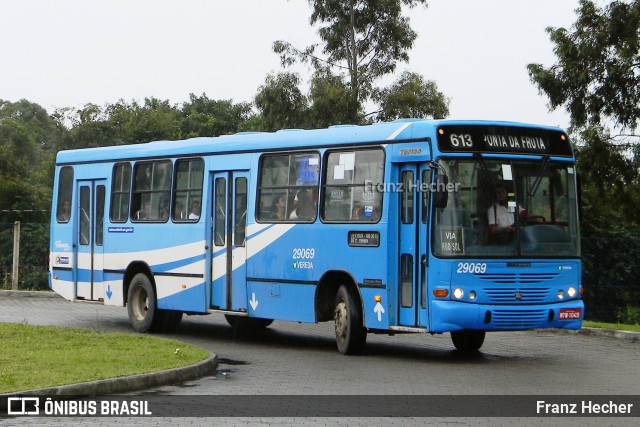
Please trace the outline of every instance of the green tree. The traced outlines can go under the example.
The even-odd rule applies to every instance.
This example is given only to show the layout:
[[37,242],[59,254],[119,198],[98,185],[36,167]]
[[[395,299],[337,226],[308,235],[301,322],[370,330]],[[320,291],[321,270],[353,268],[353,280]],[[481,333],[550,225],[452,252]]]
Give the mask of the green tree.
[[176,105],[170,104],[168,100],[161,100],[152,97],[144,99],[144,104],[140,105],[136,100],[129,104],[121,100],[117,103],[106,107],[106,125],[114,131],[113,140],[109,145],[120,144],[133,144],[161,140],[174,140],[182,138],[182,128],[183,120],[182,113]]
[[309,93],[310,107],[307,119],[307,126],[314,128],[322,128],[337,124],[344,124],[352,122],[350,112],[350,90],[344,79],[339,76],[332,73],[329,67],[318,67],[315,72],[311,80]]
[[50,186],[52,174],[52,166],[48,164],[52,159],[52,154],[58,145],[59,133],[56,123],[42,107],[36,104],[23,100],[14,103],[0,100],[0,209],[31,210],[49,209],[50,194]]
[[449,101],[442,92],[438,91],[437,84],[433,81],[427,81],[419,74],[406,71],[390,86],[384,89],[374,90],[372,98],[380,104],[381,108],[377,116],[378,120],[383,121],[393,120],[404,117],[431,117],[438,119],[449,116]]
[[260,112],[262,117],[262,130],[271,131],[287,128],[302,128],[305,124],[305,119],[308,109],[308,102],[306,97],[302,93],[299,87],[300,79],[298,75],[294,73],[279,73],[277,74],[271,74],[266,77],[264,85],[259,88],[254,101],[257,108]]
[[640,114],[640,0],[626,1],[613,1],[600,8],[592,0],[580,0],[576,21],[569,30],[562,28],[547,28],[557,59],[557,63],[547,68],[539,64],[528,64],[530,79],[549,100],[550,109],[565,108],[570,115],[572,132],[574,136],[579,172],[582,176],[583,226],[586,235],[620,235],[632,233],[637,235],[640,222],[636,212],[640,209],[640,150],[636,131]]
[[547,31],[553,44],[558,62],[547,69],[540,64],[529,64],[527,68],[531,79],[548,98],[552,109],[564,106],[570,114],[572,126],[598,125],[609,119],[620,127],[633,129],[637,127],[640,114],[640,1],[612,1],[606,7],[600,8],[592,0],[581,0],[577,10],[578,18],[569,31],[564,28],[548,28]]
[[204,94],[198,97],[191,93],[189,102],[184,103],[182,107],[183,120],[183,137],[210,136],[216,136],[234,133],[242,129],[244,124],[251,118],[251,105],[247,103],[234,104],[232,100],[214,100],[210,99]]
[[[349,0],[345,1],[333,0],[308,0],[312,10],[310,24],[319,26],[318,33],[324,44],[320,55],[316,53],[319,43],[300,50],[287,41],[275,41],[273,47],[274,51],[280,55],[282,66],[290,66],[298,61],[310,63],[316,70],[311,87],[317,91],[309,96],[314,101],[323,101],[316,95],[332,88],[332,94],[338,97],[342,113],[337,117],[333,114],[320,119],[318,112],[333,112],[325,108],[326,103],[319,102],[316,109],[312,109],[312,123],[329,123],[337,118],[339,123],[360,123],[364,121],[363,106],[372,94],[375,83],[378,79],[395,71],[398,62],[406,62],[409,58],[408,54],[418,34],[410,28],[409,18],[402,15],[403,6],[411,8],[419,5],[426,6],[426,0]],[[439,101],[428,100],[433,104]],[[321,83],[323,76],[327,81]],[[336,80],[343,79],[343,83]]]

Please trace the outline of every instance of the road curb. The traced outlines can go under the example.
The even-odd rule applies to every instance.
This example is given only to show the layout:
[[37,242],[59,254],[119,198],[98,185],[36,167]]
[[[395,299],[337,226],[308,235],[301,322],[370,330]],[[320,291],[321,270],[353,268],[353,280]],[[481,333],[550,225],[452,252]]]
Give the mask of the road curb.
[[579,330],[553,329],[553,331],[560,333],[567,333],[584,335],[591,336],[601,336],[625,340],[633,342],[640,341],[640,332],[637,332],[597,328],[584,327]]
[[26,291],[4,290],[0,290],[0,299],[7,298],[63,298],[52,291]]
[[0,394],[0,397],[23,395],[78,395],[87,396],[108,395],[128,392],[175,384],[200,378],[213,374],[218,365],[215,353],[205,360],[193,365],[156,372],[89,382],[28,390],[4,394]]

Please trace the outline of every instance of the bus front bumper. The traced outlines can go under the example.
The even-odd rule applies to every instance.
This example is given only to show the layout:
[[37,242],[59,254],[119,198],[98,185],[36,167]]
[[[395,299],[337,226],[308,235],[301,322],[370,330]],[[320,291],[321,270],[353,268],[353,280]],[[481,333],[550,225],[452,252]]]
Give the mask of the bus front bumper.
[[573,300],[560,303],[532,305],[515,304],[511,305],[486,305],[460,302],[456,301],[431,301],[431,325],[430,332],[447,332],[465,329],[471,329],[491,331],[524,330],[548,328],[580,329],[584,315],[584,305],[582,300]]

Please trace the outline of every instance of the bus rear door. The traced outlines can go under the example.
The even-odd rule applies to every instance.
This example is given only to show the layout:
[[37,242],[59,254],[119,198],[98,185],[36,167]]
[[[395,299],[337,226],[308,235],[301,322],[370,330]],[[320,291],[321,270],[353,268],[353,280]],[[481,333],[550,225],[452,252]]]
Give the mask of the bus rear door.
[[246,274],[246,246],[247,198],[249,171],[225,171],[213,173],[212,221],[211,286],[211,304],[213,308],[232,311],[247,311]]
[[106,180],[80,180],[77,185],[78,203],[78,218],[74,232],[74,244],[76,265],[75,282],[75,299],[98,300],[104,298],[103,279],[103,253],[105,190]]

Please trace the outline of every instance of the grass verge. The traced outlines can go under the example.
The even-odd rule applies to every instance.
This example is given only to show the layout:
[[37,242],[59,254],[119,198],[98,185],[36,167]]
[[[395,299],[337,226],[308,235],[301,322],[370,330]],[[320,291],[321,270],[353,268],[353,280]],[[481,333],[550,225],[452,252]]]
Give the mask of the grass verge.
[[598,328],[618,330],[628,331],[635,332],[640,332],[640,325],[636,325],[618,324],[608,323],[589,321],[583,321],[583,327]]
[[86,329],[80,329],[19,324],[0,323],[0,393],[4,393],[105,379],[152,372],[194,364],[209,357],[209,353],[203,349],[186,344],[180,341],[140,334],[110,333],[101,333]]

